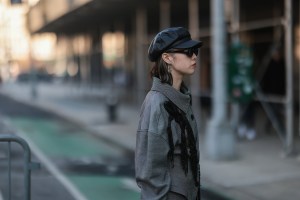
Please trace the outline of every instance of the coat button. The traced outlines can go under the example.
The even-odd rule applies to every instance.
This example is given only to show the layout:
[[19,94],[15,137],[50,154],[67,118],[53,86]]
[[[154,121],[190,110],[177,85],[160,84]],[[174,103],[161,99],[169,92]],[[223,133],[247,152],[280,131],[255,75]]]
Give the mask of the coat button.
[[195,115],[191,114],[191,119],[194,120],[194,116]]

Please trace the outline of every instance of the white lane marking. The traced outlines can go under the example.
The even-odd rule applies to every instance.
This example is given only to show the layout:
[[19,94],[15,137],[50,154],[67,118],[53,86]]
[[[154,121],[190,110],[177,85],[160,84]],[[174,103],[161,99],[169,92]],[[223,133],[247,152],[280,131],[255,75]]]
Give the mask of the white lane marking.
[[75,199],[80,200],[87,200],[87,198],[72,184],[54,164],[43,154],[27,136],[23,136],[26,134],[20,133],[22,134],[17,133],[19,136],[24,138],[28,143],[31,149],[39,159],[54,176],[62,183]]
[[140,192],[140,188],[139,188],[134,180],[129,178],[124,178],[123,180],[122,178],[122,182],[126,188],[132,190],[136,192]]

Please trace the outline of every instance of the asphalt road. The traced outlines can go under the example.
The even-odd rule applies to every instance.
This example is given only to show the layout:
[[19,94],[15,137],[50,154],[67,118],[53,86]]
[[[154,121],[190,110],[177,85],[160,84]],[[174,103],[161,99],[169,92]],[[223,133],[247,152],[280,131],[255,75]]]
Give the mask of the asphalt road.
[[[54,114],[43,111],[15,101],[7,97],[0,95],[0,115],[9,121],[9,126],[0,120],[1,125],[0,132],[15,134],[15,133],[31,142],[34,150],[38,152],[38,156],[32,159],[40,162],[45,161],[40,170],[36,170],[32,172],[32,199],[35,200],[67,200],[75,199],[97,200],[102,199],[109,200],[120,199],[131,200],[138,199],[139,195],[133,180],[134,174],[133,153],[105,141],[89,133],[81,127],[68,121]],[[22,149],[16,144],[12,145],[13,164],[12,185],[12,199],[22,199],[24,192],[22,164]],[[7,169],[5,159],[7,144],[0,144],[0,157],[1,161],[0,170],[0,174],[1,180],[7,180]],[[0,189],[5,200],[7,192],[7,181],[0,181]]]

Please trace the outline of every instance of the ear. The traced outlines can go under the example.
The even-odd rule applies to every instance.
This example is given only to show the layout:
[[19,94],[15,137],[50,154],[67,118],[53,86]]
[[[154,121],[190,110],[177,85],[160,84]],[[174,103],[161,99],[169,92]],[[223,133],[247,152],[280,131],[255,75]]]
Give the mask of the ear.
[[173,58],[170,54],[166,53],[163,53],[162,55],[162,59],[168,64],[172,64],[173,60]]

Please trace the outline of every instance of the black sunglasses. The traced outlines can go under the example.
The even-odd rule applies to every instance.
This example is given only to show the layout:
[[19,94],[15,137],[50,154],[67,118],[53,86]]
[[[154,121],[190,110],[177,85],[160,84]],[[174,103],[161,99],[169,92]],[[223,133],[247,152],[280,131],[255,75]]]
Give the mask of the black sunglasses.
[[197,57],[199,51],[198,50],[200,49],[196,48],[190,48],[186,49],[171,49],[165,52],[168,53],[181,53],[185,54],[189,57],[192,57],[194,53]]

